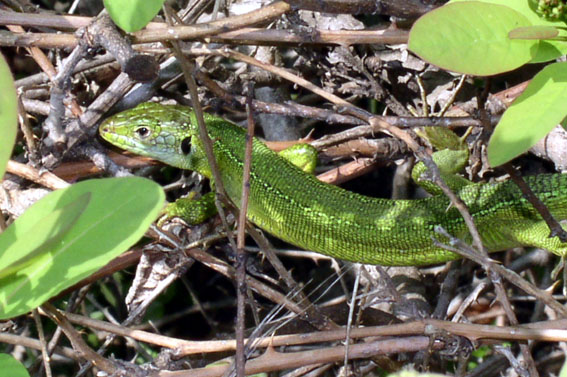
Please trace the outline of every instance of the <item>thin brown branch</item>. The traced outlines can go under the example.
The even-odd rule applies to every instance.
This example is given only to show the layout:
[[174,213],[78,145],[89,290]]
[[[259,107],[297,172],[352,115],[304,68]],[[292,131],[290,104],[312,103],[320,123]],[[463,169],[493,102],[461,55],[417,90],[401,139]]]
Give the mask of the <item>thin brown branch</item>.
[[267,23],[277,18],[291,10],[291,6],[283,1],[277,1],[259,9],[242,15],[230,17],[220,20],[210,22],[205,24],[173,26],[168,26],[165,30],[161,29],[152,29],[139,31],[133,34],[133,43],[145,43],[183,40],[187,38],[195,38],[216,35],[225,32],[242,28],[248,26],[252,26]]
[[71,343],[75,351],[77,351],[84,359],[93,363],[96,367],[101,369],[110,374],[117,373],[122,369],[116,365],[116,364],[94,352],[86,343],[82,338],[80,334],[75,330],[71,324],[59,310],[49,303],[45,303],[42,308],[48,316],[61,327],[63,331]]
[[52,173],[48,172],[41,173],[36,169],[28,165],[13,161],[14,160],[9,160],[7,166],[7,172],[27,179],[39,184],[54,190],[64,188],[69,186],[69,183],[68,183]]
[[45,334],[42,322],[39,314],[37,309],[32,310],[32,314],[36,327],[41,345],[41,352],[42,356],[43,366],[45,370],[46,377],[52,377],[50,362],[50,358],[49,353],[47,349],[47,343],[45,338]]
[[339,185],[340,184],[356,178],[365,174],[375,169],[379,162],[372,158],[360,158],[356,160],[330,170],[318,175],[317,178],[322,181],[331,184]]
[[[206,37],[211,43],[254,45],[276,45],[280,46],[291,45],[341,45],[372,44],[399,44],[407,42],[408,32],[400,29],[374,30],[349,30],[337,31],[319,30],[313,36],[299,35],[289,31],[253,28],[245,28],[212,36],[203,36],[201,32],[193,36],[185,36],[184,41],[199,40]],[[43,48],[74,48],[78,43],[78,38],[73,34],[37,33],[26,32],[22,33],[15,33],[0,30],[0,46],[32,47]],[[166,29],[158,32],[167,36]],[[145,45],[137,49],[148,50]]]
[[[345,350],[344,345],[334,347],[325,347],[307,351],[281,353],[270,349],[263,355],[248,362],[246,366],[246,375],[300,367],[313,364],[337,362],[344,358]],[[412,337],[391,339],[359,344],[349,345],[348,359],[367,358],[380,355],[404,352],[414,352],[431,348],[429,337]],[[157,373],[156,376],[179,377],[217,377],[224,374],[228,366],[210,366],[186,371],[170,371]],[[432,349],[442,349],[445,345],[440,342],[435,342]]]
[[247,128],[243,170],[242,175],[242,183],[239,216],[238,220],[236,277],[237,293],[237,313],[236,336],[237,347],[236,352],[236,377],[244,377],[245,373],[246,356],[244,339],[245,325],[245,299],[247,290],[246,281],[246,265],[247,255],[245,250],[246,224],[246,220],[250,190],[250,178],[252,161],[253,143],[255,124],[251,106],[253,91],[253,86],[250,82],[247,88]]
[[[11,333],[0,332],[0,342],[6,344],[10,344],[16,346],[20,346],[41,351],[42,347],[40,340],[25,336],[19,335],[9,334]],[[67,347],[57,346],[54,350],[55,354],[63,356],[73,360],[80,360],[80,355],[76,351],[71,348]]]
[[[516,341],[523,341],[532,340],[537,341],[556,342],[567,341],[566,319],[551,321],[546,321],[517,326],[501,326],[454,322],[430,319],[417,321],[394,325],[361,327],[351,329],[350,338],[355,339],[378,337],[387,337],[417,335],[424,335],[433,332],[432,327],[460,336],[464,336],[473,341],[487,340]],[[81,315],[70,313],[65,313],[68,320],[77,325],[130,338],[153,345],[180,350],[180,356],[203,353],[212,353],[234,351],[236,347],[236,340],[222,340],[190,341],[134,329]],[[345,338],[346,328],[299,334],[279,335],[255,340],[255,347],[259,348],[304,345],[340,341]],[[7,343],[14,344],[14,342],[3,338],[0,333],[0,341]],[[31,347],[39,349],[40,344]]]

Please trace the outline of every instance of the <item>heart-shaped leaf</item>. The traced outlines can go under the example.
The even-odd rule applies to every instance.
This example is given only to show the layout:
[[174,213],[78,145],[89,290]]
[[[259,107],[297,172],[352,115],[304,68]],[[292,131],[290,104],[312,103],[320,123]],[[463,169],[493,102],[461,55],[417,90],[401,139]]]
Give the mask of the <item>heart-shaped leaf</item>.
[[531,25],[527,18],[518,12],[506,6],[476,1],[467,1],[447,4],[428,13],[417,20],[410,32],[408,48],[425,60],[442,68],[462,73],[483,76],[492,75],[512,70],[530,61],[535,55],[537,51],[538,41],[526,40],[511,40],[508,36],[510,31],[519,27]]
[[[24,256],[30,253],[26,246],[28,242],[35,251],[39,245],[43,245],[39,254],[35,253],[31,259],[31,263],[23,263],[19,269],[10,269],[9,273],[0,279],[0,319],[7,318],[23,314],[36,307],[55,295],[93,273],[127,249],[140,239],[163,206],[164,194],[160,186],[151,180],[137,177],[90,180],[75,184],[67,188],[50,193],[32,206],[9,227],[0,237],[2,244],[18,243],[18,248],[8,248],[13,252]],[[55,227],[51,237],[46,237],[47,227],[41,230],[41,240],[35,240],[38,219],[44,219]],[[76,213],[90,194],[90,200],[78,218],[74,219]],[[6,249],[0,251],[0,261],[6,256]],[[55,219],[61,219],[65,226],[58,224]],[[8,266],[15,264],[8,262]]]

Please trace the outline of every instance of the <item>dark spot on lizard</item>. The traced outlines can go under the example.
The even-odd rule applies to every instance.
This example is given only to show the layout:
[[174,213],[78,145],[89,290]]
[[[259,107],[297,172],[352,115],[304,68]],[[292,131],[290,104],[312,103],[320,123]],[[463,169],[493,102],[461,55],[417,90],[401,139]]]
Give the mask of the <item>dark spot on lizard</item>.
[[191,138],[189,137],[185,138],[184,138],[181,143],[181,149],[182,153],[186,155],[189,154],[189,153],[191,149]]

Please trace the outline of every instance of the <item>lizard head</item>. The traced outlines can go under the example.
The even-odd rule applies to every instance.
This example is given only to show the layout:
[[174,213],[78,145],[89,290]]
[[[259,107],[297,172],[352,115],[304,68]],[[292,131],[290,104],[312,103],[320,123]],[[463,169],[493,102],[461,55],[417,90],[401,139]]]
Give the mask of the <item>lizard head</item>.
[[114,145],[135,154],[149,157],[179,168],[196,170],[192,159],[192,144],[198,132],[192,110],[186,107],[171,105],[163,105],[156,103],[143,103],[134,108],[115,115],[105,120],[99,127],[99,132],[102,138]]

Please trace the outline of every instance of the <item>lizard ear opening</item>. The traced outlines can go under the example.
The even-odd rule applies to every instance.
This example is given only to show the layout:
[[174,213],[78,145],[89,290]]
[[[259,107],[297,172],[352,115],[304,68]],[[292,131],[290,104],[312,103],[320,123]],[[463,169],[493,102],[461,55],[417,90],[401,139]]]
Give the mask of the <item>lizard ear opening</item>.
[[191,138],[189,137],[185,137],[181,142],[181,149],[182,153],[186,155],[190,153],[191,147]]

